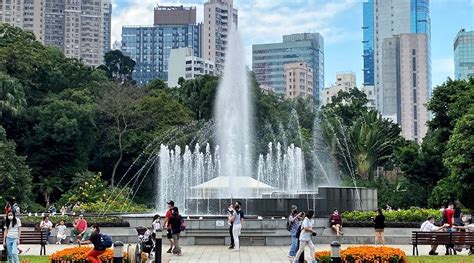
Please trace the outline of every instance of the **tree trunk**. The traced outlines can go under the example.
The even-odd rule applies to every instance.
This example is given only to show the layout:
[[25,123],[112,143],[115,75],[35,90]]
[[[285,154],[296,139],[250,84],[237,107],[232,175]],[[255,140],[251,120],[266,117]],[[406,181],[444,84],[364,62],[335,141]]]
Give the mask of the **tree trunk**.
[[[119,150],[120,152],[119,157],[114,166],[111,177],[111,186],[113,187],[115,183],[115,177],[117,169],[123,157],[123,151],[122,138],[125,133],[126,133],[128,125],[126,124],[125,119],[122,114],[122,117],[124,124],[123,130],[119,132],[118,138]],[[120,130],[120,121],[118,118],[117,125],[118,130]]]
[[45,204],[46,202],[46,208],[49,209],[50,203],[50,194],[46,192],[44,194]]

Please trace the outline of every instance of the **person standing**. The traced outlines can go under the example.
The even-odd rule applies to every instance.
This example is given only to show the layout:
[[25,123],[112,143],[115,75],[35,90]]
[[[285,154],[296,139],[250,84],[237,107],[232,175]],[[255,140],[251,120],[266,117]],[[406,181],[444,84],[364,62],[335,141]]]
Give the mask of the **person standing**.
[[239,204],[234,205],[235,212],[234,212],[232,217],[233,227],[233,231],[234,245],[234,251],[239,251],[240,249],[240,244],[239,237],[241,233],[242,226],[244,215]]
[[337,236],[343,235],[342,228],[342,219],[340,214],[339,214],[337,209],[334,209],[333,213],[330,217],[329,221],[330,221],[331,228],[335,231]]
[[384,235],[385,221],[385,217],[383,214],[382,210],[379,208],[377,210],[377,214],[375,218],[373,220],[375,224],[375,245],[380,244],[384,245],[385,243]]
[[454,222],[454,215],[455,211],[454,209],[454,205],[451,201],[448,206],[444,211],[444,217],[446,221],[445,223],[449,224],[449,225],[451,228]]
[[165,215],[164,226],[167,230],[167,237],[170,243],[170,247],[167,251],[167,253],[172,253],[173,248],[174,244],[173,242],[172,233],[169,223],[170,218],[171,218],[175,202],[171,200],[168,203],[167,201],[168,209]]
[[310,210],[305,213],[305,217],[301,225],[302,229],[299,240],[300,240],[299,248],[294,259],[294,263],[297,263],[306,246],[309,246],[311,252],[310,253],[312,261],[316,260],[315,259],[314,257],[315,247],[311,239],[311,236],[316,236],[316,234],[313,229],[314,219],[313,221],[314,211]]
[[178,207],[173,207],[173,211],[168,223],[170,227],[172,235],[172,237],[174,245],[173,254],[180,256],[182,251],[181,252],[181,248],[179,245],[180,234],[184,229],[182,228],[184,223],[184,221],[182,217],[179,213],[179,211]]
[[8,253],[8,259],[9,263],[20,263],[18,255],[18,245],[20,244],[21,228],[21,223],[20,219],[16,217],[14,212],[10,211],[7,216],[4,227],[4,237],[3,244],[6,244],[7,249]]
[[291,208],[291,214],[290,214],[288,219],[290,235],[291,235],[291,244],[290,249],[288,255],[289,258],[294,258],[297,252],[298,248],[298,244],[299,240],[297,235],[302,219],[303,221],[304,214],[303,212],[299,213],[298,214],[297,208],[294,204]]
[[[444,227],[444,224],[442,227],[438,227],[434,225],[435,218],[433,217],[435,216],[429,216],[427,220],[421,225],[420,230],[420,231],[427,232],[442,231]],[[438,253],[436,251],[438,245],[431,245],[431,250],[429,251],[429,255],[438,255]]]
[[90,237],[86,240],[80,241],[80,245],[87,244],[93,244],[94,246],[86,255],[87,258],[89,262],[94,263],[100,263],[102,262],[99,257],[105,252],[107,248],[102,246],[102,237],[100,233],[100,229],[98,225],[97,224],[93,224],[90,231],[91,233]]
[[51,221],[50,221],[48,216],[44,216],[42,221],[40,223],[39,228],[43,231],[45,231],[46,243],[49,244],[49,240],[51,229],[52,231],[53,225]]
[[230,244],[229,249],[234,249],[234,245],[233,228],[233,223],[232,218],[235,211],[234,208],[233,204],[231,203],[228,208],[227,210],[228,216],[229,233],[230,235]]

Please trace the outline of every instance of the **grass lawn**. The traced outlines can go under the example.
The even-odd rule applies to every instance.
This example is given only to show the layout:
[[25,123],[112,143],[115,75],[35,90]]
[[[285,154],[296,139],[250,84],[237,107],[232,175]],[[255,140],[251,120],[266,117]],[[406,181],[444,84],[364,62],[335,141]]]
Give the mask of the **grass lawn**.
[[412,263],[474,263],[474,256],[408,256],[408,261]]
[[20,262],[23,262],[23,260],[27,260],[32,263],[50,263],[49,258],[49,256],[20,256]]

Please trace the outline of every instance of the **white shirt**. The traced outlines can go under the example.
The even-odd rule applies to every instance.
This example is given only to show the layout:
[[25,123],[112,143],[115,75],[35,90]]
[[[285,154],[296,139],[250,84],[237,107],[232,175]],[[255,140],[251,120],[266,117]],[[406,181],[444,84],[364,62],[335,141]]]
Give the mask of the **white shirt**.
[[[12,221],[8,227],[8,232],[7,237],[10,238],[18,239],[19,237],[19,229],[21,226],[21,222],[19,218],[16,218],[17,223],[16,223],[14,227],[12,227]],[[7,226],[5,226],[5,229],[7,229]]]
[[152,224],[154,232],[159,231],[157,230],[161,230],[162,226],[161,228],[161,224],[159,220],[155,220]]
[[45,229],[49,229],[53,227],[53,225],[51,221],[49,219],[47,222],[43,221],[41,221],[40,226],[41,228]]
[[420,230],[421,231],[426,232],[430,232],[437,231],[441,228],[436,226],[428,220],[426,221],[421,225]]
[[64,225],[57,225],[56,227],[58,230],[57,237],[62,238],[66,236],[65,232],[66,232],[67,227]]
[[305,217],[301,226],[302,228],[299,240],[302,241],[309,241],[311,240],[311,236],[312,232],[307,232],[309,231],[304,230],[304,228],[313,228],[314,219],[309,219],[306,217]]

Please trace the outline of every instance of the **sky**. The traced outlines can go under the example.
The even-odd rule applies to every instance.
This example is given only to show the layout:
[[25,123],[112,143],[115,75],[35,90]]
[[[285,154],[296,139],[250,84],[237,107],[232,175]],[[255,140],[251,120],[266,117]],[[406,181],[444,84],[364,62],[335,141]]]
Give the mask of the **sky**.
[[[356,73],[358,86],[363,82],[362,65],[362,0],[234,0],[234,5],[239,11],[239,30],[245,45],[245,55],[247,63],[251,67],[251,56],[252,44],[281,42],[282,35],[294,33],[311,32],[318,32],[324,37],[325,53],[325,87],[330,86],[335,80],[337,72],[344,72],[351,71]],[[434,87],[443,83],[447,77],[453,77],[454,73],[453,50],[453,41],[459,29],[474,30],[474,0],[430,0],[432,83]],[[153,9],[157,4],[164,5],[173,5],[196,6],[198,23],[203,21],[203,4],[207,0],[112,0],[113,7],[112,22],[112,42],[121,40],[121,29],[123,25],[153,25]]]

